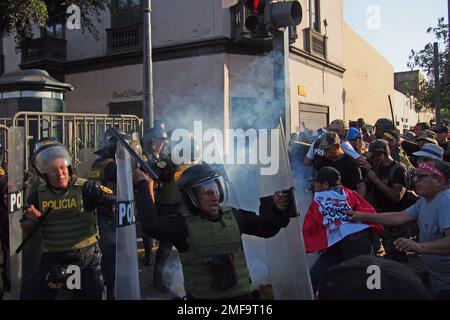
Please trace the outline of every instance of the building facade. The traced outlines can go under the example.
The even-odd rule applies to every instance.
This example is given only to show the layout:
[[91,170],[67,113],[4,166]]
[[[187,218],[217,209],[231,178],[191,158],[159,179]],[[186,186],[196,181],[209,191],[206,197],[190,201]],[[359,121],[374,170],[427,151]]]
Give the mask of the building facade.
[[344,22],[343,41],[344,46],[343,53],[344,65],[346,69],[344,76],[344,120],[356,120],[361,117],[365,119],[366,123],[373,125],[379,117],[393,119],[398,129],[403,130],[408,129],[420,121],[429,122],[434,116],[432,112],[415,112],[414,107],[414,100],[405,95],[404,82],[417,83],[419,71],[394,73],[393,66],[379,53]]
[[[155,107],[155,118],[166,120],[170,127],[192,127],[193,120],[202,120],[206,126],[221,129],[236,127],[245,128],[265,126],[267,115],[274,112],[274,89],[273,60],[271,56],[271,40],[251,39],[242,22],[246,14],[241,1],[234,0],[152,0],[153,71]],[[20,68],[38,68],[47,70],[56,79],[72,84],[76,90],[66,95],[66,111],[71,112],[118,113],[142,115],[142,43],[141,2],[137,0],[113,0],[110,10],[102,12],[101,22],[95,24],[100,39],[96,41],[91,34],[65,28],[64,21],[55,19],[45,31],[37,29],[31,46],[18,54],[13,38],[3,38],[3,50],[5,73]],[[327,125],[330,119],[343,118],[343,84],[344,64],[342,52],[343,24],[343,10],[342,1],[300,0],[303,10],[303,20],[296,30],[297,38],[290,46],[290,57],[291,111],[288,118],[291,132],[305,128],[314,129]]]

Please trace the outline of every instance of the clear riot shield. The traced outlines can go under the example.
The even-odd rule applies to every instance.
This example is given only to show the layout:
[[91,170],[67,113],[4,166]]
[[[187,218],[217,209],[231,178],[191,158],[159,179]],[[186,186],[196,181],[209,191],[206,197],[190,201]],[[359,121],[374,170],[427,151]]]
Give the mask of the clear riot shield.
[[9,222],[9,255],[8,268],[11,285],[11,289],[7,297],[11,299],[19,299],[22,281],[22,253],[16,254],[15,251],[22,242],[22,230],[20,224],[20,220],[23,214],[24,196],[23,189],[24,167],[24,129],[21,127],[11,127],[8,131],[8,200]]
[[138,262],[136,236],[135,209],[132,178],[133,168],[131,157],[122,144],[118,143],[116,152],[117,172],[117,211],[116,226],[117,230],[116,235],[116,264],[115,287],[115,294],[116,300],[140,300],[140,292]]
[[[268,262],[273,293],[274,298],[278,300],[303,299],[313,299],[313,295],[309,272],[304,245],[301,226],[301,220],[298,209],[299,207],[294,191],[292,195],[295,209],[294,212],[295,217],[291,218],[288,226],[284,228],[274,237],[266,240]],[[276,130],[268,133],[267,142],[273,155],[278,153],[278,159],[272,157],[272,161],[278,160],[278,171],[274,174],[260,174],[258,177],[261,197],[265,197],[273,195],[277,191],[292,189],[293,185],[287,148],[284,131],[281,121]],[[278,139],[272,137],[272,135],[279,135]],[[265,138],[260,136],[260,140]],[[263,168],[260,164],[260,169]]]
[[[257,177],[257,168],[256,164],[245,164],[239,163],[238,156],[243,154],[247,156],[257,141],[254,137],[249,137],[248,144],[240,144],[235,137],[230,137],[230,148],[234,148],[227,154],[224,153],[223,148],[214,141],[218,156],[217,162],[212,165],[215,169],[223,174],[228,188],[228,206],[236,208],[246,210],[258,213],[259,205],[259,199]],[[250,275],[254,288],[260,290],[265,298],[271,293],[264,293],[270,282],[266,245],[265,239],[243,234],[242,239],[243,247]]]

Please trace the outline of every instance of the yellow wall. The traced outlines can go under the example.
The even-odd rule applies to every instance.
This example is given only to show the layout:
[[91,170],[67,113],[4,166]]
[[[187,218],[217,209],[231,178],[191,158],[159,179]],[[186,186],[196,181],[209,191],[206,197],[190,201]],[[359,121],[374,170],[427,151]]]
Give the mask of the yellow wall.
[[343,58],[345,71],[344,76],[344,87],[345,91],[344,108],[344,114],[345,120],[355,120],[360,117],[364,118],[368,124],[374,124],[376,120],[383,117],[391,119],[391,113],[389,104],[388,95],[390,95],[394,104],[393,92],[394,94],[393,68],[386,59],[351,29],[345,22],[343,25]]

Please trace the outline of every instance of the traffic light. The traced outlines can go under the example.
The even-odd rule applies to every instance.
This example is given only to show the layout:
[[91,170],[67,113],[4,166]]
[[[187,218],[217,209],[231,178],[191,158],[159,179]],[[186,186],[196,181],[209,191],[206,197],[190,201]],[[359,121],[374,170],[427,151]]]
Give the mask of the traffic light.
[[264,22],[264,15],[266,3],[266,0],[244,0],[246,8],[249,10],[250,14],[245,20],[245,26],[252,34],[254,36],[264,37],[267,36],[267,31]]
[[302,21],[302,8],[299,1],[284,1],[272,2],[269,0],[244,0],[246,8],[250,11],[250,15],[245,19],[245,27],[251,32],[254,37],[265,37],[269,33],[281,28],[296,26]]

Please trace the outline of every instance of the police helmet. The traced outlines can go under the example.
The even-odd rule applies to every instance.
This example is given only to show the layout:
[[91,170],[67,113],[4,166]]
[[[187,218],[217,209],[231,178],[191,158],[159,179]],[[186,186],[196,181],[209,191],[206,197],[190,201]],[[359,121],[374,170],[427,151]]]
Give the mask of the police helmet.
[[[112,132],[113,128],[110,128],[104,132],[104,144],[108,151],[111,157],[114,157],[116,152],[117,144],[117,139]],[[129,138],[128,137],[126,133],[122,130],[119,128],[115,127],[116,132],[125,139]]]
[[48,173],[52,170],[52,163],[55,159],[59,158],[63,158],[64,164],[69,168],[69,174],[72,174],[72,161],[71,156],[69,152],[65,146],[59,142],[54,138],[50,137],[46,137],[41,139],[35,144],[34,151],[32,158],[32,163],[40,175],[43,176]]
[[166,143],[168,140],[169,136],[166,127],[164,123],[160,121],[155,121],[155,126],[151,128],[148,132],[145,133],[143,137],[143,143],[144,149],[147,153],[151,153],[152,148],[152,144],[155,142]]
[[201,205],[198,196],[198,191],[205,190],[208,192],[215,192],[219,197],[219,205],[227,202],[228,196],[228,191],[223,176],[207,164],[197,164],[185,170],[178,181],[178,185],[184,199],[186,206],[195,214],[201,213]]

